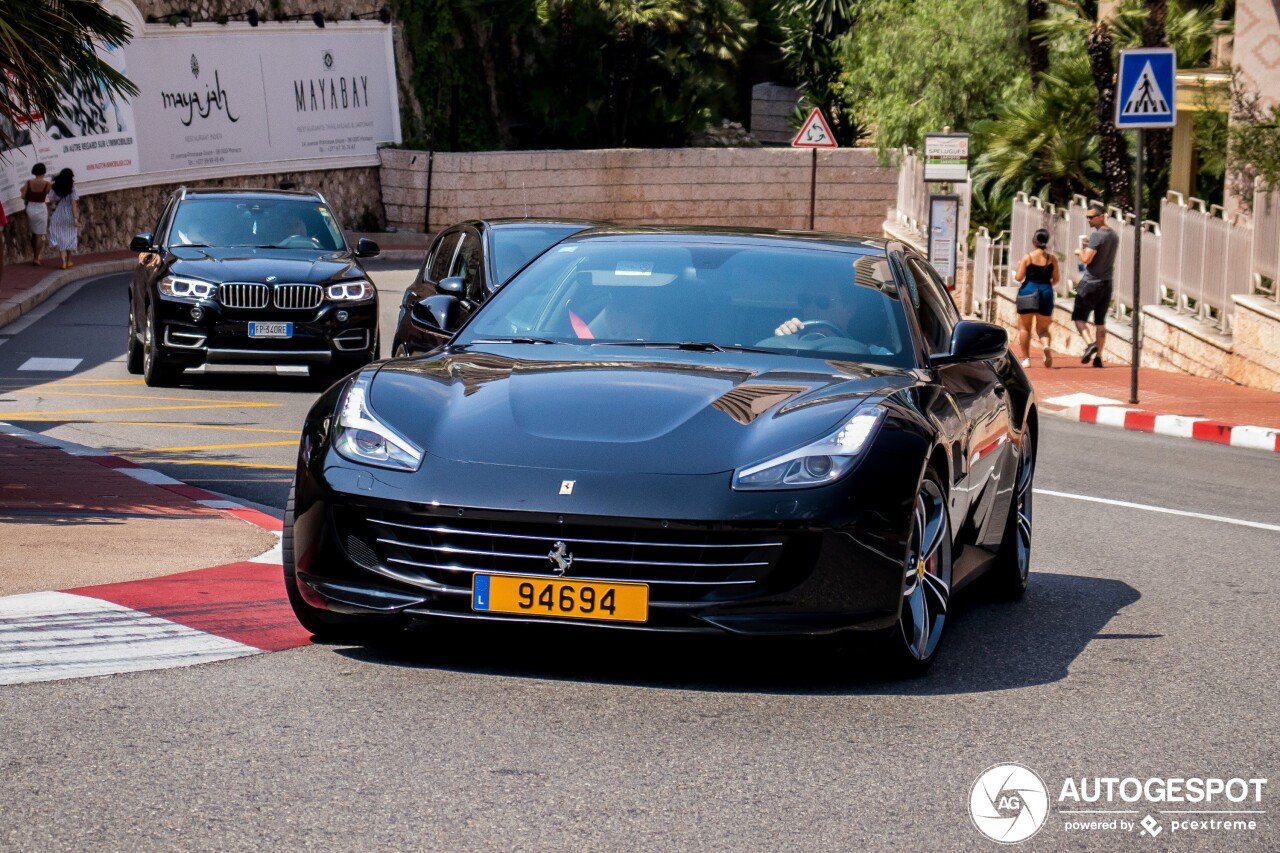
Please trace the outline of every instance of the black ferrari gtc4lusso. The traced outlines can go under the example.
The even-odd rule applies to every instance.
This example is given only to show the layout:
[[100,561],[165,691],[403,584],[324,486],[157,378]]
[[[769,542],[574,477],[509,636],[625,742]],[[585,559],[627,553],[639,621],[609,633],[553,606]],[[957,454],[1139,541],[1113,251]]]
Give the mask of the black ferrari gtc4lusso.
[[595,229],[566,238],[502,287],[446,343],[424,355],[372,364],[324,393],[306,419],[284,533],[284,572],[290,600],[301,623],[319,637],[357,640],[392,631],[417,618],[542,622],[655,631],[775,635],[879,631],[899,672],[920,672],[935,659],[954,592],[985,573],[1012,598],[1022,594],[1028,579],[1037,419],[1033,392],[998,326],[962,319],[927,261],[900,243],[816,233],[673,228]]

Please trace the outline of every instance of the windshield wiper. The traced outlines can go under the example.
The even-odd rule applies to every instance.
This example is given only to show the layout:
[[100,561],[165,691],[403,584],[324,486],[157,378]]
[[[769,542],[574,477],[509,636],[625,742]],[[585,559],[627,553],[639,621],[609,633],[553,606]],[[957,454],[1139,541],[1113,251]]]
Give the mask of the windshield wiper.
[[520,344],[555,344],[559,342],[543,338],[514,336],[512,337],[501,337],[476,339],[465,343],[464,346],[483,344],[501,344],[505,343]]
[[732,351],[743,352],[771,353],[771,350],[701,341],[598,341],[602,344],[621,346],[669,348],[687,351],[716,352]]

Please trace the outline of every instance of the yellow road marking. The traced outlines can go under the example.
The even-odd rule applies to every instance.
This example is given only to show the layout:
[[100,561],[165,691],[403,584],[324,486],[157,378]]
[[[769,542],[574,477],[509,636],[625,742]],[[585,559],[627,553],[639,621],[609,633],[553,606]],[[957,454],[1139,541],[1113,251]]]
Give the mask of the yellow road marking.
[[0,411],[0,419],[22,419],[49,420],[54,415],[91,414],[101,414],[119,412],[154,411],[165,411],[191,409],[231,408],[242,407],[277,407],[282,404],[270,403],[210,403],[201,405],[185,406],[131,407],[93,409],[31,411],[23,412],[6,412]]
[[[151,427],[198,429],[210,429],[217,430],[259,432],[294,435],[300,435],[301,429],[283,429],[212,424],[193,424],[170,422],[143,422],[108,420],[69,420],[62,418],[27,417],[20,419],[26,422],[35,422],[54,421],[63,423],[69,426],[79,424],[144,426]],[[0,422],[12,416],[0,411]]]
[[[147,459],[148,464],[156,464],[160,462],[172,465],[196,465],[219,466],[295,471],[296,465],[281,465],[261,463],[252,463],[232,461],[224,461],[193,459],[167,459],[163,460]],[[123,458],[130,458],[132,454],[120,453]]]
[[276,441],[274,442],[240,443],[160,448],[140,448],[123,452],[135,454],[144,453],[179,452],[198,452],[206,450],[214,450],[265,447],[290,446],[296,446],[298,441]]
[[[156,401],[197,402],[211,402],[216,403],[221,401],[204,398],[170,397],[166,396],[117,394],[103,393],[86,393],[74,391],[59,391],[40,388],[41,389],[31,389],[11,390],[10,393],[52,396],[68,396],[94,398],[133,399],[140,399]],[[273,403],[258,403],[257,405],[281,405]]]

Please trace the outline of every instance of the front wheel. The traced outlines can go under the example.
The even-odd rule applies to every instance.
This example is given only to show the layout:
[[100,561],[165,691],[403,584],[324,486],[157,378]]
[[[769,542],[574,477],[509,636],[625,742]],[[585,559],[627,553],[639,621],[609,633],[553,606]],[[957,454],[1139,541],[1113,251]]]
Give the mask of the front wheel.
[[134,313],[131,307],[129,314],[128,323],[128,334],[126,356],[126,364],[127,370],[130,374],[141,375],[144,371],[144,348],[139,344]]
[[150,387],[166,387],[176,383],[183,369],[170,364],[161,353],[157,336],[158,332],[154,306],[148,309],[144,339],[142,371],[146,385]]
[[895,675],[909,677],[923,674],[935,660],[941,642],[951,595],[952,569],[952,548],[948,509],[940,479],[934,471],[927,470],[914,503],[903,577],[903,600],[898,624],[886,632],[882,638],[886,647],[890,672]]
[[291,486],[285,507],[282,538],[282,563],[287,597],[297,620],[317,641],[338,643],[371,644],[390,641],[402,633],[407,621],[400,615],[366,617],[335,613],[314,607],[304,600],[298,588],[294,549],[295,493]]

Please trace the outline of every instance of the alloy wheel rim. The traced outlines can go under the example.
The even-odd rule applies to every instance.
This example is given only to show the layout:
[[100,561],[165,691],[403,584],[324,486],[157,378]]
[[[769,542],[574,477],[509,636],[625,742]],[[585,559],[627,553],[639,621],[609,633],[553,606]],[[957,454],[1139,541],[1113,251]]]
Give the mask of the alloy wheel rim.
[[1016,540],[1018,571],[1021,578],[1025,580],[1028,576],[1032,528],[1032,487],[1034,459],[1029,435],[1024,434],[1022,438],[1016,485],[1016,503],[1017,521]]
[[145,336],[144,353],[146,363],[149,365],[154,358],[154,333],[153,324],[150,316],[148,316],[146,324]]
[[917,660],[926,660],[934,653],[941,638],[950,596],[951,568],[947,544],[947,520],[945,503],[938,487],[930,480],[925,479],[914,505],[907,560],[904,570],[904,598],[900,619],[900,627],[907,652]]

